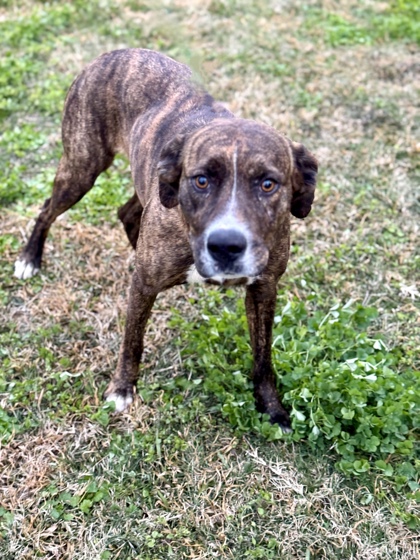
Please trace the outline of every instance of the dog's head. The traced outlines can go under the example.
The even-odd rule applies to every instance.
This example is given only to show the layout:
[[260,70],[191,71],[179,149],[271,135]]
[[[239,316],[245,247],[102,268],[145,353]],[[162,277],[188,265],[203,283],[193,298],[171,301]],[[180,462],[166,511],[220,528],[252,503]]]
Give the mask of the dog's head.
[[249,120],[237,119],[217,119],[186,136],[173,139],[163,150],[158,168],[160,201],[165,207],[172,208],[179,204],[187,225],[196,268],[200,275],[205,278],[229,279],[254,277],[260,275],[267,264],[270,252],[278,242],[279,232],[284,232],[284,225],[289,223],[289,212],[301,219],[309,214],[314,197],[317,168],[317,162],[303,145],[294,143],[282,136],[270,127]]

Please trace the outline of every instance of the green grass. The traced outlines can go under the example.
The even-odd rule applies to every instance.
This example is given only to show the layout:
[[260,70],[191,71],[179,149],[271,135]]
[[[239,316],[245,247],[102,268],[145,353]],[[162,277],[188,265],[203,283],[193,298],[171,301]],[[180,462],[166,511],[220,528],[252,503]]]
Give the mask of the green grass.
[[[360,3],[348,0],[325,7],[314,1],[306,8],[289,3],[220,0],[204,3],[131,1],[43,2],[0,2],[0,307],[0,480],[4,495],[0,500],[0,557],[10,560],[31,558],[130,559],[204,558],[413,559],[418,555],[419,499],[419,274],[418,121],[416,117],[415,59],[419,35],[417,2]],[[101,52],[124,46],[155,48],[190,64],[209,91],[243,117],[260,119],[308,146],[319,157],[321,174],[313,212],[305,222],[293,221],[291,261],[279,288],[273,348],[279,388],[292,415],[293,435],[285,435],[254,410],[250,373],[251,357],[241,292],[178,288],[159,297],[147,334],[145,358],[135,402],[129,414],[115,415],[101,396],[114,369],[123,328],[132,256],[115,211],[133,193],[127,162],[120,157],[85,198],[52,228],[46,249],[44,272],[27,283],[11,279],[14,261],[50,188],[61,152],[59,124],[66,91],[81,68]]]
[[322,32],[322,40],[334,47],[338,47],[347,45],[362,44],[371,45],[375,43],[380,43],[396,40],[420,44],[420,9],[417,0],[394,0],[387,5],[383,4],[376,6],[371,4],[367,7],[363,1],[344,14],[316,7],[311,7],[307,10],[308,16],[305,21],[305,31],[317,33]]

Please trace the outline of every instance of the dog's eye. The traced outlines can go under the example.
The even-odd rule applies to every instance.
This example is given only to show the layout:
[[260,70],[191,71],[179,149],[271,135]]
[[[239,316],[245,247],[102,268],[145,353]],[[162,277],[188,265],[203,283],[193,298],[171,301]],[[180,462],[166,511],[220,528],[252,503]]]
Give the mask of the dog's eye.
[[200,175],[196,177],[194,182],[196,187],[200,189],[205,189],[207,188],[209,184],[208,180],[205,176],[201,175]]
[[264,193],[271,193],[275,191],[277,187],[278,186],[276,182],[270,179],[265,179],[261,184],[261,188]]

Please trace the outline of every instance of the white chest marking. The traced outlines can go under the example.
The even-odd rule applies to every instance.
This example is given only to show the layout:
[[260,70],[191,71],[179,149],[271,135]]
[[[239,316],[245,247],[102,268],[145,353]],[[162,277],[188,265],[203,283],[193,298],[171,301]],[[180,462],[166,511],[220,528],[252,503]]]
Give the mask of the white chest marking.
[[205,280],[198,272],[195,266],[196,265],[191,265],[191,266],[188,271],[187,276],[187,282],[191,284],[198,283],[203,283]]

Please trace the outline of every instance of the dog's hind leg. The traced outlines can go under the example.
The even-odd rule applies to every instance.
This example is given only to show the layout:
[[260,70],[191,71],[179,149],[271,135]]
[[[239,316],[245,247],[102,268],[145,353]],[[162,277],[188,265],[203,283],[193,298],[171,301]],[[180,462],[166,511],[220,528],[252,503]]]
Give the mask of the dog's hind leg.
[[136,193],[123,205],[119,208],[118,213],[119,218],[123,224],[125,231],[130,242],[134,249],[136,249],[137,241],[139,233],[141,218],[143,209]]
[[100,72],[96,74],[89,68],[75,80],[69,91],[65,106],[62,127],[62,134],[64,153],[59,163],[55,179],[51,198],[46,200],[27,244],[15,265],[15,276],[22,279],[31,278],[40,268],[44,244],[49,230],[56,218],[77,203],[92,187],[97,177],[111,165],[121,140],[119,136],[118,119],[115,113],[106,103],[107,99],[100,84],[103,79]]
[[36,274],[40,268],[44,244],[49,230],[56,218],[77,203],[92,187],[99,174],[110,166],[114,155],[103,153],[80,157],[70,157],[65,153],[60,161],[54,182],[52,196],[46,200],[37,219],[36,223],[29,240],[20,256],[16,262],[14,274],[17,278],[26,279]]

